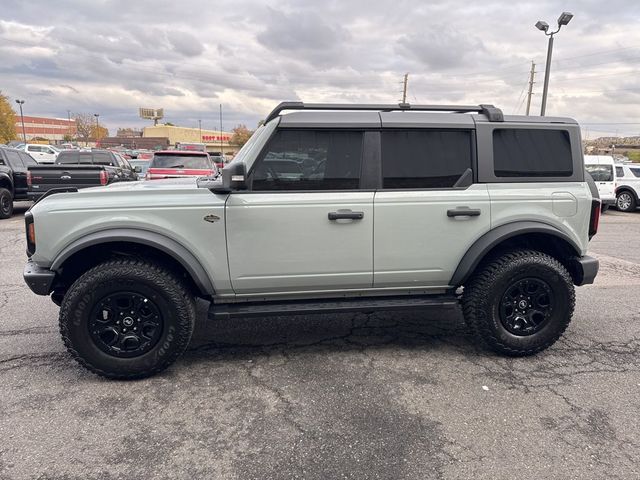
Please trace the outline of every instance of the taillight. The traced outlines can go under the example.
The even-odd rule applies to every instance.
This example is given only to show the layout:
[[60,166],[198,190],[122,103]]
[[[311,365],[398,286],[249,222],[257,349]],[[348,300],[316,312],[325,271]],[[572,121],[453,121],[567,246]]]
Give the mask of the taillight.
[[108,174],[106,170],[102,170],[101,172],[100,170],[100,184],[102,185],[106,185],[108,182]]
[[27,185],[30,187],[32,184],[32,175],[31,171],[27,171]]
[[599,199],[593,199],[591,206],[591,213],[589,227],[589,240],[597,233],[599,225],[599,221],[601,212],[601,203]]
[[28,211],[25,215],[26,238],[27,242],[27,255],[30,256],[35,252],[36,246],[36,242],[34,222],[33,215]]

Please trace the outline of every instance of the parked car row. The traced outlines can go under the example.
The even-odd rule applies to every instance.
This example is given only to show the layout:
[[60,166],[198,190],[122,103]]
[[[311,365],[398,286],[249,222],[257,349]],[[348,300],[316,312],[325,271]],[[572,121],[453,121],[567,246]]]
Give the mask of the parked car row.
[[611,206],[615,205],[618,210],[625,212],[635,211],[640,204],[640,165],[626,164],[616,164],[611,156],[584,155],[585,169],[590,173],[597,185],[602,203],[602,208],[604,212]]

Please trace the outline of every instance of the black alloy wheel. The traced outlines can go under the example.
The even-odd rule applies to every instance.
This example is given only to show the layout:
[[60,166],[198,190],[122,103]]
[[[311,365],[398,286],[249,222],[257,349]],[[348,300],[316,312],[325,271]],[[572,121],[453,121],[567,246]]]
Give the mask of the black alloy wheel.
[[92,340],[103,352],[117,357],[128,358],[139,356],[149,351],[156,345],[162,334],[164,322],[162,314],[158,307],[153,301],[138,293],[125,291],[108,295],[97,302],[90,315],[88,326]]
[[534,334],[542,329],[550,319],[553,311],[554,296],[551,287],[542,279],[529,277],[517,281],[507,288],[501,300],[500,307],[500,320],[505,329],[514,335],[525,336]]

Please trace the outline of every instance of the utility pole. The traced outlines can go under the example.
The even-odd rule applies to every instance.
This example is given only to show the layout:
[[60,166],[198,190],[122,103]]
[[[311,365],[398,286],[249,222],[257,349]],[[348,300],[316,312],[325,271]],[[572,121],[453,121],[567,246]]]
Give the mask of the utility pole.
[[24,121],[23,110],[23,106],[25,102],[24,100],[15,99],[16,103],[19,104],[21,120],[22,129],[23,137],[23,142],[26,143],[26,137]]
[[220,111],[219,109],[220,115],[220,146],[221,150],[220,153],[221,157],[224,157],[223,150],[223,136],[222,129],[223,131],[222,114],[222,104],[220,104]]
[[202,132],[201,123],[201,119],[198,119],[199,129],[199,133],[200,137],[199,142],[202,143]]
[[530,78],[529,82],[528,95],[526,109],[526,115],[528,116],[530,112],[531,98],[532,100],[533,90],[535,71],[535,64],[532,60],[531,65]]
[[403,91],[402,100],[402,104],[406,104],[407,89],[408,83],[408,77],[409,73],[407,73],[404,75],[403,86]]

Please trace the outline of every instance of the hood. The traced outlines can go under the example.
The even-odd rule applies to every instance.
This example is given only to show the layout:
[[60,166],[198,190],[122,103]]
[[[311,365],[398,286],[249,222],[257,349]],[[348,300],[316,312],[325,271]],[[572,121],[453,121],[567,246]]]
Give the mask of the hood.
[[146,181],[119,182],[108,185],[81,189],[76,192],[60,193],[49,196],[35,204],[31,210],[34,214],[42,211],[107,209],[112,208],[123,212],[128,208],[154,208],[186,206],[203,204],[213,206],[224,203],[226,195],[214,194],[207,188],[199,187],[196,178],[188,177]]

